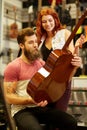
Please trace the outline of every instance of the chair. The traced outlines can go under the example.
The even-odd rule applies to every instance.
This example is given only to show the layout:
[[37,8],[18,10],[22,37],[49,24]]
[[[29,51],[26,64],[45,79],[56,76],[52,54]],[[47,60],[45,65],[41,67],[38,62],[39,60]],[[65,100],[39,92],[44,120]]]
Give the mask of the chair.
[[10,109],[10,105],[7,104],[4,97],[3,88],[3,76],[0,76],[0,90],[2,95],[2,99],[4,104],[4,109],[6,113],[6,116],[10,130],[16,130],[16,126],[14,121],[12,117],[11,118]]

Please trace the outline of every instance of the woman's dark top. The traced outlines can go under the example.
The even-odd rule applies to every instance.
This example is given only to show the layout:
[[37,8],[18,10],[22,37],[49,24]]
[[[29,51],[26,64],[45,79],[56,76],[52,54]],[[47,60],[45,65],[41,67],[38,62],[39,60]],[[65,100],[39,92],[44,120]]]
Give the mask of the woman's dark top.
[[50,50],[46,47],[44,43],[43,44],[41,48],[41,53],[44,61],[46,61],[49,56],[50,52],[51,54],[52,49]]

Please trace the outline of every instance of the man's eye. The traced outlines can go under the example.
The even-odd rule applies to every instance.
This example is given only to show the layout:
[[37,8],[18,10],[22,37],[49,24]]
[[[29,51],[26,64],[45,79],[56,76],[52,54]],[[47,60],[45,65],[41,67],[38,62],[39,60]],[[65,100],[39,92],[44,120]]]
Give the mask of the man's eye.
[[29,44],[33,44],[33,41],[30,41]]

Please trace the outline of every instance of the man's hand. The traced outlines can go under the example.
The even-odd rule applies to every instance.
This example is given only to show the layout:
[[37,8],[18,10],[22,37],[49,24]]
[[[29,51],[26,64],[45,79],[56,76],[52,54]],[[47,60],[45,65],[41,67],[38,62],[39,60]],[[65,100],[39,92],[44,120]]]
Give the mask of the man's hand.
[[45,101],[41,101],[40,103],[37,103],[37,106],[45,107],[48,103],[48,101],[47,100],[43,100]]

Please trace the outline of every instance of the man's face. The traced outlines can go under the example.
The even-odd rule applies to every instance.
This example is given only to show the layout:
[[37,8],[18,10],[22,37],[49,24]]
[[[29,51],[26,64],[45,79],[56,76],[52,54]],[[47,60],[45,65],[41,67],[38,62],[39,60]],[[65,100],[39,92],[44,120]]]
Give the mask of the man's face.
[[31,36],[26,36],[25,39],[24,48],[23,48],[24,50],[24,54],[26,57],[28,59],[32,61],[33,61],[38,58],[40,57],[40,53],[38,49],[38,47],[37,38],[35,34]]

